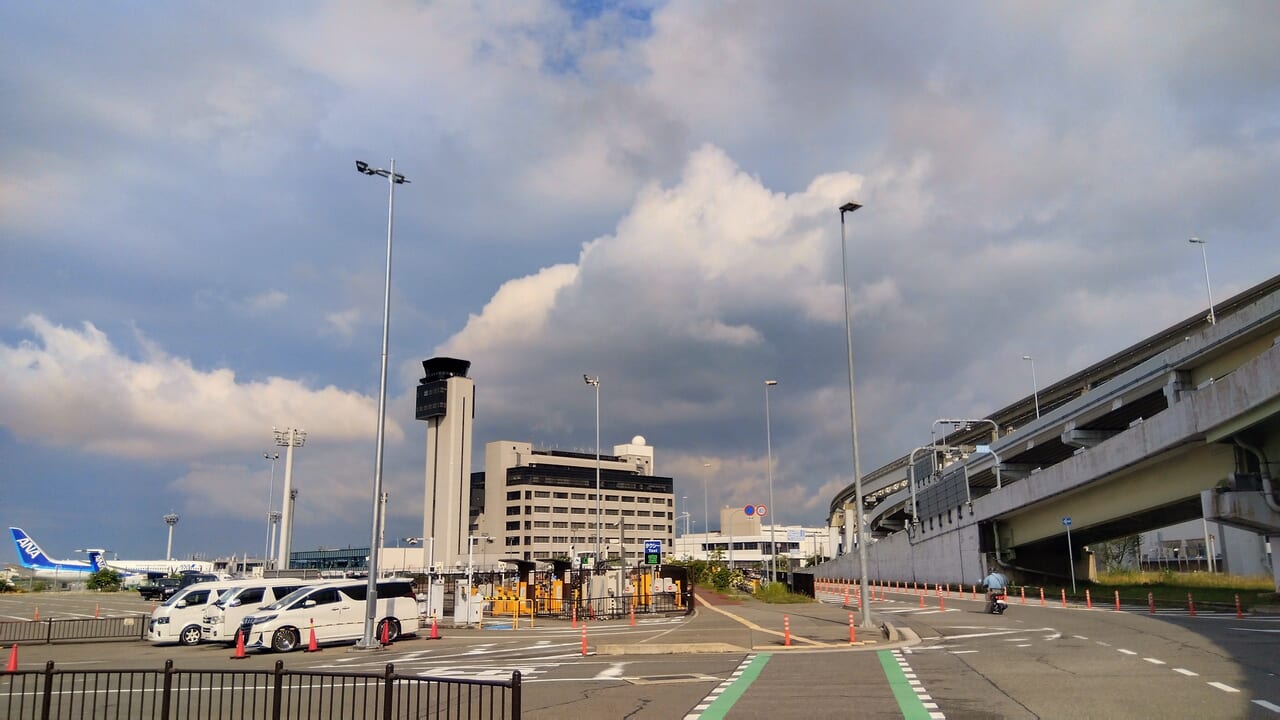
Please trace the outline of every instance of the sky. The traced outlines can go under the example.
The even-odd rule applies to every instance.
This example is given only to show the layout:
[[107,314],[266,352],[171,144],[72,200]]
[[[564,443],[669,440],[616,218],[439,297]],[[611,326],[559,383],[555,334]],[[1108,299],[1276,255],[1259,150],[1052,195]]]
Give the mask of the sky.
[[985,416],[1032,393],[1031,354],[1040,388],[1207,308],[1206,267],[1214,298],[1223,299],[1280,272],[1275,195],[1280,176],[1280,4],[1272,2],[537,2],[523,2],[7,3],[0,7],[0,512],[58,558],[95,545],[131,558],[164,556],[167,512],[179,514],[172,547],[176,557],[263,553],[270,489],[279,504],[284,460],[272,467],[273,427],[305,428],[308,442],[295,455],[295,550],[366,546],[370,543],[386,265],[388,182],[355,172],[356,159],[408,176],[395,192],[384,484],[389,496],[386,541],[421,534],[426,425],[413,419],[413,394],[426,357],[469,359],[476,390],[474,469],[482,470],[484,442],[503,439],[593,453],[596,397],[581,375],[600,376],[600,433],[605,452],[642,434],[697,533],[718,507],[768,503],[770,454],[776,522],[822,524],[832,496],[853,480],[839,206],[864,205],[844,218],[860,459],[866,473],[926,442],[933,418]]

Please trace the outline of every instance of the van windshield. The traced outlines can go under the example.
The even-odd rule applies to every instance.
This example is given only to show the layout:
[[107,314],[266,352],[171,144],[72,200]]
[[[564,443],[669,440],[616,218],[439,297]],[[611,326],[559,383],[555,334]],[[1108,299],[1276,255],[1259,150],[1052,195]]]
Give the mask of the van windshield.
[[287,607],[293,602],[309,592],[312,588],[308,586],[299,588],[273,603],[265,607],[266,610],[280,610]]
[[231,588],[222,592],[215,601],[214,605],[223,608],[241,592],[244,588]]

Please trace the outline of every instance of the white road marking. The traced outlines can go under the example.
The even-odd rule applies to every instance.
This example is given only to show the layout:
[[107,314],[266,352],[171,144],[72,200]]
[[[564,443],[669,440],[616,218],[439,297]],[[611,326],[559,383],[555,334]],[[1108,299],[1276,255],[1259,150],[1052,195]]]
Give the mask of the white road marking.
[[1198,673],[1192,671],[1187,669],[1181,668],[1173,668],[1173,671],[1177,672],[1186,676],[1193,677],[1198,676]]
[[1022,644],[1015,646],[1022,648],[1029,647],[1033,646],[1032,645],[1028,643],[1026,644]]
[[1148,662],[1157,665],[1163,665],[1167,664],[1163,661],[1155,658],[1149,658],[1142,658]]
[[1264,708],[1276,713],[1280,713],[1280,707],[1272,703],[1262,700],[1253,700],[1252,702]]
[[1085,636],[1079,635],[1073,635],[1073,638],[1082,640],[1086,640],[1089,639]]
[[974,650],[958,650],[956,651],[952,651],[952,654],[971,654],[979,651]]
[[1117,648],[1118,652],[1128,655],[1134,656],[1138,653],[1130,650]]
[[1234,693],[1238,693],[1239,690],[1223,683],[1211,681],[1206,683],[1225,692]]

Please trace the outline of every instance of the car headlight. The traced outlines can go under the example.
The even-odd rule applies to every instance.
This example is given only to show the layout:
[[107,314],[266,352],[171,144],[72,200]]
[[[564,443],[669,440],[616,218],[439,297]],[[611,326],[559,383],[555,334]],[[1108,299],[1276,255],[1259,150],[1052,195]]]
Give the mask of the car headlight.
[[153,622],[156,624],[169,624],[170,618],[166,616],[155,618]]
[[269,622],[277,618],[279,614],[268,614],[270,615],[252,616],[245,618],[245,622],[251,625],[262,624]]

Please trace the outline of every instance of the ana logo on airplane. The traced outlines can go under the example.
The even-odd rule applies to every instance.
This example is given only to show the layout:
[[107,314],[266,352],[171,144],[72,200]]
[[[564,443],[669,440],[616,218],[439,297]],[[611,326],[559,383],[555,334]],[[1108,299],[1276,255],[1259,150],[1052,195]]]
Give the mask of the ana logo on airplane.
[[35,542],[29,538],[25,537],[16,540],[16,542],[21,549],[26,553],[30,555],[34,555],[38,553],[39,549]]

